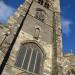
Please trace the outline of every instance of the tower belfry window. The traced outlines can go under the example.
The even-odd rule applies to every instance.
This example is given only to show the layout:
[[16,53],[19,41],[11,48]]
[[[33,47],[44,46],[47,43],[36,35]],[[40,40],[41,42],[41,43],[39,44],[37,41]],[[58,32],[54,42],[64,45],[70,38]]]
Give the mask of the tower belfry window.
[[38,3],[42,5],[43,5],[43,0],[38,0]]
[[43,58],[43,53],[40,48],[39,48],[37,44],[33,43],[27,43],[23,45],[22,46],[20,49],[19,53],[18,53],[15,65],[16,66],[30,73],[40,74],[41,70],[40,72]]
[[49,10],[49,3],[47,2],[46,1],[44,7],[48,8]]

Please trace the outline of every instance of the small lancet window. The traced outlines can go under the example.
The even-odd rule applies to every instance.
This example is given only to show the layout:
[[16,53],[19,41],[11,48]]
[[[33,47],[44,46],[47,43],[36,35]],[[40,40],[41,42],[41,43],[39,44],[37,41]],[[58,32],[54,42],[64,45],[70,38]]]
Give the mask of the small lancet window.
[[38,0],[38,3],[42,5],[43,5],[43,0]]

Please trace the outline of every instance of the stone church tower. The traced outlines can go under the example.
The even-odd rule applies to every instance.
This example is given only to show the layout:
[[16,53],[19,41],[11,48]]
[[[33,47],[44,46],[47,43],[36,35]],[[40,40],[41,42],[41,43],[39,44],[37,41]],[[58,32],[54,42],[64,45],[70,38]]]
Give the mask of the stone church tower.
[[[59,72],[58,65],[58,63],[59,65],[61,60],[62,54],[62,36],[61,32],[60,15],[60,5],[59,0],[33,0],[33,1],[32,5],[31,6],[28,14],[25,20],[24,21],[23,26],[21,30],[14,46],[11,53],[8,61],[6,65],[2,74],[3,75],[51,75],[53,71],[57,72],[56,70],[57,68]],[[16,31],[20,25],[24,17],[25,16],[28,9],[32,1],[32,0],[27,0],[22,4],[24,5],[20,5],[20,6],[17,10],[15,14],[15,15],[10,17],[8,23],[8,28],[11,34],[10,33],[6,40],[7,44],[11,44],[11,42],[15,35]],[[3,50],[4,52],[5,54],[8,48]],[[1,56],[0,58],[1,60]]]

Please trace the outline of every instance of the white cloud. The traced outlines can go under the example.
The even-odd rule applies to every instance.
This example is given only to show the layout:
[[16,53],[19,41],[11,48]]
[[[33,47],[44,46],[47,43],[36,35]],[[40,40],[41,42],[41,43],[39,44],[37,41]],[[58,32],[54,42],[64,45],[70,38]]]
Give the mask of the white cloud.
[[71,30],[71,25],[74,23],[72,21],[68,19],[62,18],[62,32],[67,36],[70,34]]
[[0,22],[2,23],[6,23],[10,15],[12,15],[15,10],[15,9],[11,7],[6,5],[3,1],[0,1]]

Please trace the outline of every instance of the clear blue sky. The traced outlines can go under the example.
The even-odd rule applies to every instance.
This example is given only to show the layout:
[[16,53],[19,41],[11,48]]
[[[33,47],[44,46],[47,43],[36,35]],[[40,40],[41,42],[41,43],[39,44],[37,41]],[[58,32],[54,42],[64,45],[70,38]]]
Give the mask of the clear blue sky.
[[[71,48],[75,54],[75,24],[74,26],[75,22],[74,19],[75,21],[75,15],[74,17],[75,13],[75,0],[60,0],[61,2],[61,17],[62,23],[61,21],[63,34],[62,36],[63,38],[63,48],[65,53],[68,52],[70,52]],[[10,15],[13,15],[17,8],[18,7],[20,7],[18,6],[24,2],[24,0],[0,0],[0,22],[2,23],[6,23]]]
[[70,52],[70,48],[71,50],[72,48],[75,55],[75,0],[61,0],[61,12],[62,22],[63,36],[63,46],[64,52]]

